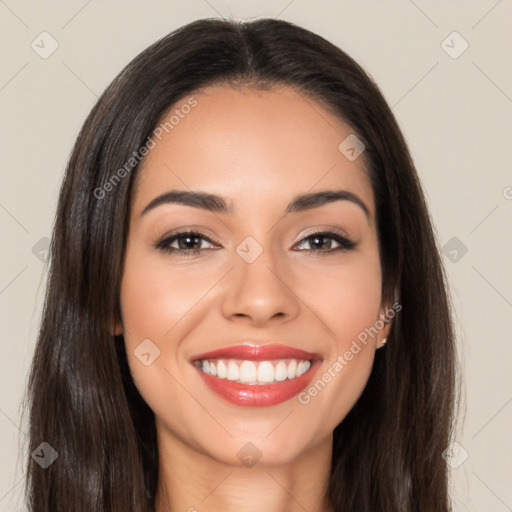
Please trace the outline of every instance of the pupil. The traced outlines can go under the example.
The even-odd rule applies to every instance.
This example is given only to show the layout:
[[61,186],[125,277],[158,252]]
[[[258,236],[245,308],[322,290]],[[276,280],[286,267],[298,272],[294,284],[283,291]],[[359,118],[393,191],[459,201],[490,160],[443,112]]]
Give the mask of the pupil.
[[[326,237],[322,235],[315,235],[314,238],[314,243],[319,245],[320,247],[321,248],[325,246],[325,248],[330,248],[326,246],[328,246],[328,243],[325,242],[325,239]],[[324,240],[324,242],[325,243],[317,242],[320,240]]]
[[[196,236],[184,236],[186,237],[182,237],[180,240],[182,243],[182,247],[180,248],[189,249],[193,249],[194,244],[195,246],[194,240],[196,240],[199,238]],[[192,247],[189,246],[191,245]]]

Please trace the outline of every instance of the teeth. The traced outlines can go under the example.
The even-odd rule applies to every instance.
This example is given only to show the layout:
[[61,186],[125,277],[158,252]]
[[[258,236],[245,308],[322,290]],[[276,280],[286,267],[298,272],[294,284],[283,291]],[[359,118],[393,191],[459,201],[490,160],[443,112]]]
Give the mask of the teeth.
[[[285,362],[281,361],[276,365],[275,372],[275,380],[278,381],[284,381],[288,376],[288,368]],[[290,365],[292,364],[291,362]]]
[[[219,360],[216,366],[217,370],[217,376],[220,378],[227,378],[227,368],[224,362]],[[209,366],[215,366],[215,363],[213,363]],[[210,371],[210,374],[213,375],[213,372]]]
[[309,361],[301,361],[298,365],[296,375],[297,377],[303,374],[309,369],[310,365]]
[[[252,361],[243,361],[240,366],[240,382],[244,383],[248,383],[256,381],[256,376],[257,376],[255,363]],[[238,367],[238,366],[234,361],[230,361],[230,363]]]
[[297,366],[297,362],[296,360],[292,360],[289,365],[287,369],[287,375],[288,379],[291,379],[295,377],[296,375]]
[[311,362],[306,360],[301,360],[290,359],[286,360],[264,361],[259,362],[246,360],[204,360],[197,363],[198,367],[205,373],[219,378],[253,385],[258,384],[268,384],[274,382],[278,382],[299,377],[308,371],[311,366]]
[[[275,378],[274,376],[275,374],[274,367],[271,362],[267,361],[262,361],[259,365],[257,372],[257,380],[260,382],[269,383],[273,382]],[[244,362],[242,366],[246,363]],[[256,366],[253,364],[254,368]]]
[[240,377],[240,369],[238,365],[232,360],[231,359],[228,363],[227,370],[227,379],[233,381],[237,381]]

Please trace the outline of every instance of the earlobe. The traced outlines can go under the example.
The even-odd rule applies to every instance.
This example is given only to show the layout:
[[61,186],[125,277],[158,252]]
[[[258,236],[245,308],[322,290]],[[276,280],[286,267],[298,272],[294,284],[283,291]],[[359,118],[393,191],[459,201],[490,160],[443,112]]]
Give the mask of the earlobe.
[[385,325],[383,329],[379,331],[379,333],[377,337],[376,345],[376,349],[379,349],[383,347],[387,342],[388,337],[390,329],[392,324],[392,320],[385,320]]
[[118,336],[123,334],[124,332],[122,317],[122,315],[119,307],[117,307],[111,318],[111,325],[113,324],[111,331],[112,336]]
[[[392,324],[392,320],[394,317],[394,309],[389,307],[384,306],[380,314],[380,318],[377,323],[379,330],[376,341],[376,349],[380,349],[386,344]],[[393,312],[393,314],[389,314],[389,310]]]
[[121,322],[116,321],[113,333],[114,336],[118,336],[122,334],[123,334],[123,328]]

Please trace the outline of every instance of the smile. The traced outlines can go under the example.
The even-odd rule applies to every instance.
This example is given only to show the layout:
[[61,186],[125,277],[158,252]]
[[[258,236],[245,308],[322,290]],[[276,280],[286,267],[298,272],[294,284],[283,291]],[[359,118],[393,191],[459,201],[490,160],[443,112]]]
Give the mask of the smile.
[[249,360],[221,360],[201,360],[196,363],[203,373],[222,379],[250,385],[262,385],[287,380],[291,380],[301,376],[309,370],[311,366],[311,361],[294,359],[288,360],[279,360],[256,362]]
[[233,404],[241,406],[264,407],[278,404],[288,400],[298,394],[308,385],[321,362],[320,357],[316,354],[276,344],[260,346],[250,345],[238,345],[199,355],[194,357],[192,362],[208,388],[222,398]]

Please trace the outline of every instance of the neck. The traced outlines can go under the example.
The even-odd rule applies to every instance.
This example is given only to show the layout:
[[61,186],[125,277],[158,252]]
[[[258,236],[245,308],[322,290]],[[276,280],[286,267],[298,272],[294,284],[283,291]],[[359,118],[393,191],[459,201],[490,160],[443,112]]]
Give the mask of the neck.
[[329,479],[332,449],[332,437],[324,440],[285,465],[264,464],[262,459],[254,466],[235,465],[216,460],[186,445],[166,431],[158,437],[160,467],[158,490],[156,500],[156,512],[240,512],[259,512],[263,510],[273,512],[332,512],[325,500]]

